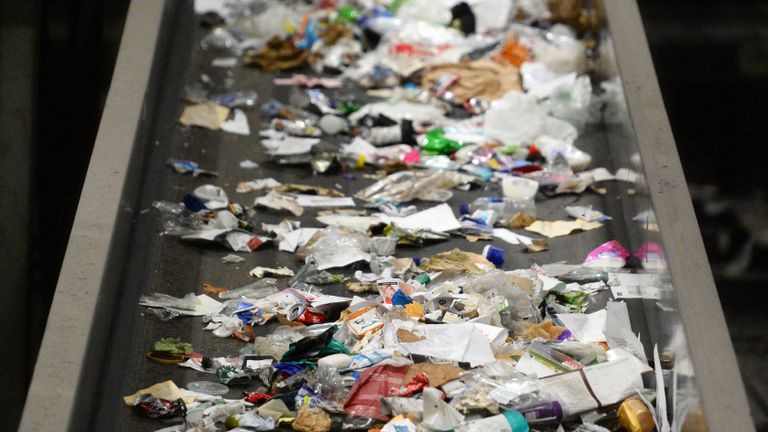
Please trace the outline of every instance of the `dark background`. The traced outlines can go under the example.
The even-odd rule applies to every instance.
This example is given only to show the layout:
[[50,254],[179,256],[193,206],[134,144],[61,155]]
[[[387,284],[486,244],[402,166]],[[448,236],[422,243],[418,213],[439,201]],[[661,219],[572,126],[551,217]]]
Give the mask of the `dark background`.
[[[0,430],[15,430],[33,368],[79,196],[109,85],[129,1],[125,0],[3,0],[0,4],[0,192],[0,239],[4,252],[0,261],[1,290],[0,377],[4,391],[0,393]],[[768,202],[766,195],[768,176],[763,149],[768,118],[768,1],[716,1],[678,2],[643,0],[639,1],[659,81],[689,185],[757,425],[762,430],[768,430],[768,371],[762,366],[768,354],[768,319],[765,289],[768,282]]]

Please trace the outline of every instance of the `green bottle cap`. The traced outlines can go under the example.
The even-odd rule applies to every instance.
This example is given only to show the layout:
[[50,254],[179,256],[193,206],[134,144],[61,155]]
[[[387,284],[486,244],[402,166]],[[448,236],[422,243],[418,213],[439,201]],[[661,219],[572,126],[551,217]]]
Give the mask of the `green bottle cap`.
[[510,426],[513,432],[529,432],[530,430],[528,423],[525,418],[523,414],[518,411],[505,411],[503,414]]
[[340,20],[348,23],[355,22],[359,19],[359,11],[353,6],[349,5],[345,5],[338,9],[339,19]]

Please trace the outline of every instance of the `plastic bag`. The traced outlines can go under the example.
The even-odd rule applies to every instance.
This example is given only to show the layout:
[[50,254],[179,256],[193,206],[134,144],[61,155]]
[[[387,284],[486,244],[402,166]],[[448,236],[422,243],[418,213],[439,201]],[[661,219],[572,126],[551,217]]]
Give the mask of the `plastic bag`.
[[357,193],[354,197],[369,202],[389,202],[397,204],[409,202],[417,198],[426,201],[447,201],[452,195],[450,189],[462,185],[468,184],[474,180],[473,176],[452,171],[431,170],[423,171],[403,171],[392,174]]
[[140,297],[139,302],[141,304],[146,303],[152,305],[150,307],[169,308],[194,311],[200,302],[194,293],[190,293],[182,298],[173,297],[169,295],[156,292]]
[[492,321],[508,329],[513,334],[518,333],[524,323],[537,323],[541,321],[541,316],[536,306],[524,291],[510,281],[505,272],[498,270],[494,270],[468,282],[464,289],[466,293],[474,293],[482,295],[487,301],[477,309],[481,316],[485,314],[493,316]]
[[338,369],[334,368],[318,368],[313,376],[308,382],[308,386],[313,392],[321,394],[327,400],[337,402],[343,402],[349,392],[344,379],[340,374]]
[[579,131],[583,131],[589,118],[589,107],[591,102],[592,90],[590,79],[588,76],[584,75],[577,78],[574,82],[569,85],[562,86],[550,93],[548,98],[543,102],[543,106],[549,111],[552,116],[569,122]]
[[216,95],[211,98],[218,104],[230,108],[249,108],[255,106],[258,96],[255,91],[246,90]]
[[547,135],[540,135],[534,141],[534,143],[542,154],[550,161],[555,160],[559,154],[565,158],[569,168],[574,171],[581,171],[587,168],[592,160],[591,155],[577,148],[570,142],[557,139]]
[[360,232],[345,228],[333,226],[323,231],[324,235],[318,240],[307,245],[302,250],[307,262],[314,262],[319,270],[347,265],[359,261],[369,259],[369,254],[371,243],[371,238]]
[[461,379],[466,382],[467,388],[452,400],[450,405],[463,413],[480,409],[485,410],[493,414],[498,413],[501,408],[508,409],[532,405],[539,402],[551,400],[550,396],[542,391],[537,379],[529,377],[517,370],[512,362],[506,361],[497,361],[485,364],[484,367],[465,372]]
[[557,34],[553,32],[548,32],[541,38],[532,39],[532,50],[537,62],[543,63],[550,69],[556,73],[562,74],[573,72],[582,73],[586,67],[586,54],[585,47],[579,41],[568,35],[564,34]]
[[511,90],[500,99],[493,101],[490,108],[486,113],[484,129],[487,137],[499,140],[506,145],[517,145],[530,143],[544,131],[547,114],[546,110],[538,104],[536,97],[532,95]]
[[429,22],[442,25],[448,24],[451,19],[450,3],[436,0],[409,0],[397,9],[397,17],[403,19],[409,19]]
[[247,16],[237,20],[235,24],[248,36],[263,39],[268,39],[277,36],[283,37],[287,33],[286,29],[297,28],[301,20],[301,16],[294,9],[282,4],[276,4],[270,3],[268,8],[259,14],[254,16]]
[[420,420],[423,412],[423,400],[418,398],[392,397],[385,397],[381,399],[383,413],[391,416],[402,415],[406,415],[411,416],[417,420]]
[[428,387],[424,389],[423,408],[423,419],[421,425],[426,427],[431,430],[443,431],[452,430],[461,424],[465,417],[455,409],[442,400],[442,392],[434,387]]
[[275,421],[273,418],[269,417],[264,418],[253,412],[246,412],[246,413],[234,417],[236,424],[237,428],[244,427],[248,430],[263,431],[270,431],[275,429]]
[[253,353],[260,355],[269,355],[276,359],[280,359],[288,351],[290,344],[303,338],[303,335],[294,328],[286,326],[280,326],[267,336],[260,336],[255,338],[254,343]]

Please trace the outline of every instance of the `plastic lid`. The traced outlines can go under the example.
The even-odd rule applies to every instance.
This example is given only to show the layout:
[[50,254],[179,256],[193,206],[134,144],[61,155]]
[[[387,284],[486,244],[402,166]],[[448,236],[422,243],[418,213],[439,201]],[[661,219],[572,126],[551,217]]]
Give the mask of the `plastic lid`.
[[460,214],[465,215],[470,213],[470,205],[466,203],[462,203],[459,208]]
[[529,426],[523,414],[517,411],[504,411],[503,415],[509,424],[513,432],[529,432],[530,430]]

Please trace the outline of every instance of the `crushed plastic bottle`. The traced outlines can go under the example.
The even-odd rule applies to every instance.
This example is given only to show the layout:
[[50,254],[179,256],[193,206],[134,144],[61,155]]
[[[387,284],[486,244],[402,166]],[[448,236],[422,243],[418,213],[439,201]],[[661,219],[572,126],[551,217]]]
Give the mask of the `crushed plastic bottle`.
[[491,210],[495,212],[499,221],[505,221],[517,214],[520,213],[536,217],[536,210],[534,198],[520,198],[520,199],[505,197],[481,197],[476,199],[470,204],[462,204],[460,207],[460,214],[472,214],[477,211],[487,211]]

